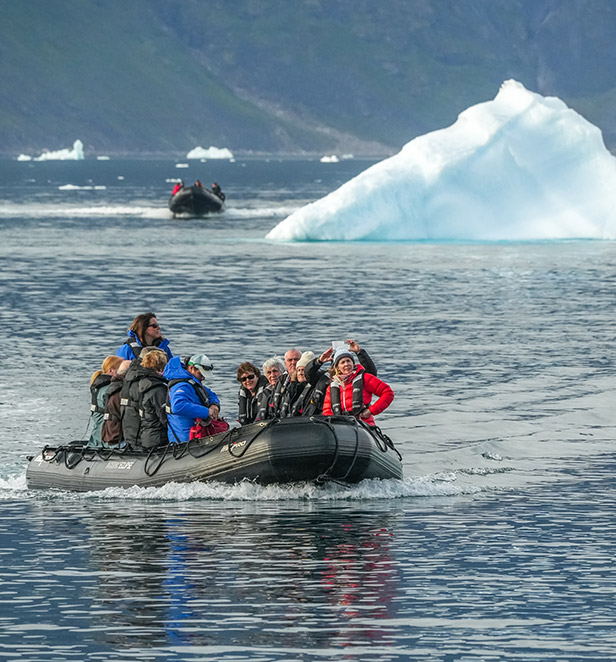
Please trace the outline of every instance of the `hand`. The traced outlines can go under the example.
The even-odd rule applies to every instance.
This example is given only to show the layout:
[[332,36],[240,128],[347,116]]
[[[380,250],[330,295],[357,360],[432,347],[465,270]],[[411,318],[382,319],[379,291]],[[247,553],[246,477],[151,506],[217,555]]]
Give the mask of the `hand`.
[[347,339],[347,345],[348,343],[350,349],[356,354],[361,350],[360,346],[352,339]]
[[368,407],[365,407],[360,413],[360,418],[363,419],[368,419],[371,415],[371,413]]
[[220,410],[218,405],[214,404],[209,407],[209,413],[211,418],[217,420],[219,417]]
[[318,359],[320,363],[324,363],[330,361],[332,357],[333,353],[333,348],[330,347],[323,353],[321,355]]

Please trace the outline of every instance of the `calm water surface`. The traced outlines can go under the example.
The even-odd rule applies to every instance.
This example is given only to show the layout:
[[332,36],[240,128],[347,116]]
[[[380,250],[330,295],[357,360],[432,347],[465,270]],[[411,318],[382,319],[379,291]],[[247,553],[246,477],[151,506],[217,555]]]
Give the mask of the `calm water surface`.
[[[0,462],[0,658],[19,661],[104,660],[309,660],[560,661],[616,659],[615,464],[614,304],[616,251],[612,242],[434,244],[322,243],[276,245],[263,239],[267,231],[294,209],[329,192],[368,166],[369,162],[248,161],[195,163],[178,170],[173,162],[112,161],[72,163],[0,163],[0,313],[6,349],[0,374],[1,449]],[[135,313],[154,309],[176,354],[206,352],[216,366],[208,385],[221,396],[226,417],[236,414],[235,368],[240,360],[262,361],[293,346],[320,352],[334,340],[353,337],[370,352],[397,399],[379,421],[404,455],[405,481],[367,482],[356,487],[183,485],[154,489],[113,490],[87,495],[26,490],[26,456],[44,444],[84,438],[88,422],[88,379],[105,355],[116,352]],[[219,181],[229,197],[226,213],[208,220],[172,220],[165,204],[175,177]]]

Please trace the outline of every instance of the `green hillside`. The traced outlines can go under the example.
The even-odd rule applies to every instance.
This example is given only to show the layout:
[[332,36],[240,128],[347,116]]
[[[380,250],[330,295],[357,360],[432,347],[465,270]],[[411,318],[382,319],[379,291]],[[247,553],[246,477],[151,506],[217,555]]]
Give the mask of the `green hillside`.
[[0,0],[0,67],[4,91],[0,99],[0,154],[11,155],[68,147],[79,137],[89,153],[183,154],[196,145],[227,147],[238,153],[320,153],[336,151],[379,154],[391,153],[415,136],[452,123],[459,112],[470,105],[493,98],[504,79],[515,78],[537,92],[559,96],[602,128],[609,146],[616,143],[616,121],[611,111],[616,88],[613,78],[613,37],[616,32],[616,3],[568,0],[379,0],[233,0],[89,0]]

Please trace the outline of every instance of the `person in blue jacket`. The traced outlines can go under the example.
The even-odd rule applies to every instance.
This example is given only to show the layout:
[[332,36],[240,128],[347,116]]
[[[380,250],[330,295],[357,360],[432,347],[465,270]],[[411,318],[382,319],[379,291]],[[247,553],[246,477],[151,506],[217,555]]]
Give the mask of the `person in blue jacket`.
[[179,357],[173,357],[166,366],[163,375],[168,381],[167,409],[168,437],[170,443],[177,443],[189,441],[190,436],[190,430],[197,420],[218,419],[220,411],[220,400],[214,392],[202,384],[205,375],[213,369],[213,365],[205,354],[198,354],[183,360]]
[[147,346],[154,347],[165,352],[170,360],[173,356],[169,348],[169,341],[163,335],[158,322],[156,316],[153,312],[148,312],[139,315],[135,318],[128,332],[128,340],[117,350],[116,355],[129,360],[139,357],[142,349]]

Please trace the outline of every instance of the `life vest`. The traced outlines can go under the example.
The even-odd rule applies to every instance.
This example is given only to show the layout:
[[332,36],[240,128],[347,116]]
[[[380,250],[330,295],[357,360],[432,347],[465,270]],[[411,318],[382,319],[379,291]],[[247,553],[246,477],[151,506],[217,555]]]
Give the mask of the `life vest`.
[[91,402],[90,409],[92,413],[105,414],[105,409],[98,404],[98,398],[101,388],[110,384],[111,380],[111,376],[106,374],[101,374],[93,381],[90,387],[91,397]]
[[238,395],[238,420],[242,426],[255,421],[258,415],[259,400],[264,388],[268,383],[267,379],[261,374],[257,383],[257,389],[254,396],[251,395],[249,390],[242,385],[239,390]]
[[323,409],[323,403],[326,391],[330,382],[328,374],[321,371],[318,376],[315,386],[307,382],[295,401],[291,415],[294,416],[311,416],[321,414]]
[[133,444],[138,440],[140,426],[139,407],[139,393],[138,386],[139,380],[144,376],[137,359],[133,361],[132,365],[126,373],[122,384],[120,405],[123,438],[128,444]]
[[177,378],[169,381],[167,385],[167,396],[165,410],[166,408],[167,415],[173,415],[169,396],[171,388],[176,384],[184,382],[189,384],[193,387],[200,402],[204,407],[209,408],[210,406],[209,398],[205,389],[198,380],[191,378]]
[[[364,388],[363,381],[364,369],[362,368],[355,376],[352,381],[352,409],[351,413],[355,416],[358,416],[364,407],[363,394]],[[346,383],[342,383],[337,379],[333,379],[330,385],[330,393],[332,412],[337,415],[343,414],[341,400],[340,388],[346,388]]]
[[144,347],[134,338],[130,338],[132,339],[127,340],[124,344],[129,346],[133,353],[135,358],[139,358],[140,354]]

